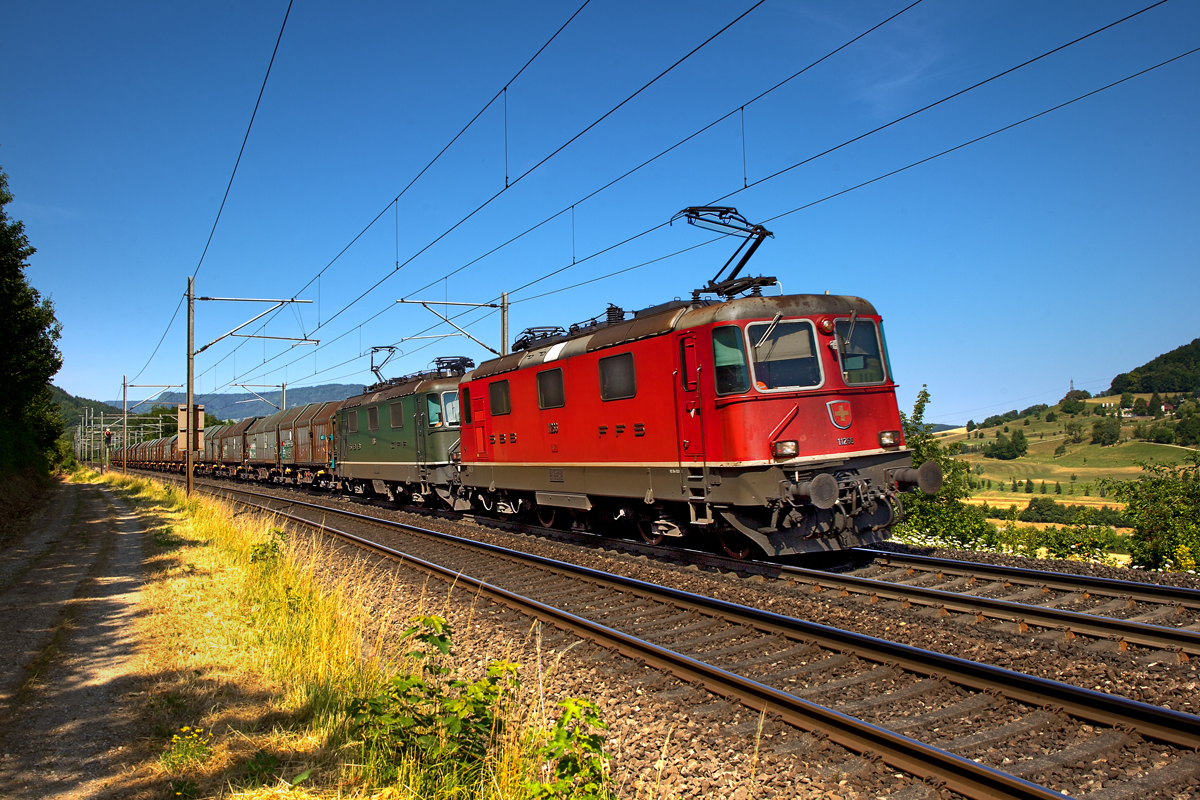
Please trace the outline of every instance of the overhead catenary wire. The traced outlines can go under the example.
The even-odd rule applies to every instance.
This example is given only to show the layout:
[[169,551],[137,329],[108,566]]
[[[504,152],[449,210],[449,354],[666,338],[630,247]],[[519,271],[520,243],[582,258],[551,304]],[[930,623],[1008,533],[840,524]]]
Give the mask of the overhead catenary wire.
[[[399,259],[398,212],[398,202],[417,182],[463,135],[520,76],[584,9],[591,0],[585,0],[576,10],[555,32],[476,113],[403,188],[384,208],[293,296],[299,296],[315,282],[318,284],[318,295],[321,276],[349,250],[367,231],[371,229],[388,210],[394,206],[396,213],[396,244],[397,252],[395,270],[400,268]],[[317,327],[312,332],[323,328],[330,320],[321,321],[320,309],[318,309]],[[240,343],[233,350],[239,349],[246,343]],[[217,361],[214,365],[221,363],[222,359]],[[207,374],[208,370],[200,374]]]
[[[894,176],[1025,124],[1175,62],[1200,51],[1197,47],[1101,87],[952,147],[876,177],[765,219],[763,223],[771,222],[807,209]],[[518,303],[548,296],[629,272],[686,252],[720,241],[723,237],[717,237],[685,249],[595,278],[528,298],[512,301]],[[568,264],[519,287],[510,293],[515,293],[572,268],[603,253],[621,246],[662,227],[664,223],[592,254],[573,264]],[[434,325],[424,330],[432,330],[438,326]]]
[[[259,93],[228,183],[211,230],[192,276],[196,277],[210,246],[227,200],[260,105],[282,38],[291,11],[293,0],[289,0],[288,5]],[[182,296],[163,334],[151,355],[142,368],[132,380],[137,380],[153,360],[170,330],[183,304]]]
[[[802,160],[771,175],[751,183],[748,186],[726,195],[720,199],[725,199],[748,189],[754,187],[783,174],[797,167],[807,163],[821,156],[845,146],[856,141],[858,141],[874,133],[884,130],[902,120],[910,118],[916,114],[917,114],[935,107],[949,100],[962,95],[967,92],[985,85],[1005,75],[1010,74],[1016,70],[1034,63],[1056,52],[1058,52],[1074,44],[1076,44],[1089,38],[1105,30],[1107,30],[1121,23],[1129,20],[1151,9],[1163,4],[1167,0],[1160,0],[1160,2],[1155,3],[1129,15],[1121,19],[1103,26],[1089,33],[1075,39],[1070,42],[1059,46],[1041,55],[1031,59],[1029,59],[1016,66],[1007,69],[983,81],[978,82],[969,87],[958,91],[934,103],[927,105],[922,108],[898,118],[889,123],[885,124],[865,133],[848,140],[842,144],[814,156],[812,156]],[[998,130],[970,142],[965,143],[959,146],[922,160],[888,173],[884,175],[850,188],[812,202],[793,210],[776,216],[771,218],[772,220],[803,209],[809,207],[818,203],[825,202],[836,197],[858,188],[861,188],[874,182],[914,167],[920,164],[949,153],[975,142],[983,139],[1007,129],[1023,123],[1042,115],[1039,114]],[[626,244],[636,239],[649,234],[665,226],[666,222],[661,224],[656,225],[640,233],[627,238],[616,244],[606,248],[579,261],[578,263],[583,263],[601,253],[609,251],[624,244]],[[564,267],[555,270],[513,291],[518,291],[521,289],[526,288],[539,282],[562,272],[574,265],[569,264]],[[837,52],[863,36],[878,27],[877,25],[857,37],[841,47],[815,62],[814,64],[819,63],[833,53]],[[530,231],[528,231],[525,232],[514,237],[503,244],[496,247],[484,254],[481,258],[485,257],[500,248],[518,239]],[[787,80],[792,80],[789,78],[762,93],[749,102],[753,102],[768,94],[775,89],[787,82]],[[528,230],[533,230],[545,224],[552,219],[560,215],[571,208],[569,206],[562,211],[561,211]],[[1117,84],[1115,83],[1097,90],[1086,95],[1081,96],[1069,102],[1075,102],[1084,98],[1085,97],[1115,85]],[[447,274],[452,275],[469,265],[477,262],[480,258],[477,258],[465,265]],[[738,107],[721,119],[727,118],[731,115],[738,112],[742,106]],[[662,153],[665,153],[674,148],[687,141],[687,138]],[[373,316],[369,319],[374,319],[388,309],[385,308],[384,310]],[[433,285],[433,283],[439,282],[444,278],[440,277],[428,285]],[[1153,69],[1171,62],[1168,61],[1151,68]],[[916,5],[916,2],[904,9],[905,11],[915,5]],[[1134,75],[1122,80],[1128,80],[1138,76]],[[1044,114],[1056,109],[1050,109],[1040,113]],[[1137,75],[1143,74],[1150,70],[1148,69]],[[889,19],[893,19],[898,15],[893,15]],[[802,70],[795,75],[801,74],[805,70]],[[809,69],[813,65],[810,65],[804,69]],[[689,139],[695,136],[697,134],[693,134]],[[629,271],[627,270],[623,270],[620,272]],[[392,307],[390,303],[388,308]],[[1182,56],[1176,57],[1181,59]],[[897,13],[903,13],[903,9],[902,11]],[[1121,80],[1116,83],[1122,82]],[[621,180],[619,178],[615,180]],[[594,196],[594,194],[588,196]],[[606,185],[611,185],[611,183]],[[883,21],[887,22],[888,20]]]
[[[503,193],[523,179],[527,177],[554,157],[625,105],[631,101],[713,41],[763,4],[766,0],[760,0],[710,36],[690,51],[643,85],[619,103],[610,109],[594,121],[521,174],[503,189],[496,193],[475,209],[433,240],[381,278],[352,301],[344,306],[327,319],[321,322],[318,327],[313,329],[312,333],[327,325],[356,304],[392,277],[395,273],[418,257],[447,236],[486,207]],[[389,202],[341,251],[306,284],[294,296],[301,294],[330,267],[381,218],[399,197]],[[418,179],[414,178],[410,183],[401,193],[401,195]],[[518,75],[533,61],[533,57],[517,74]],[[503,90],[493,97],[489,104],[502,94]],[[549,43],[548,41],[537,53],[541,53]],[[486,105],[472,121],[486,110]],[[575,15],[582,11],[582,5]],[[462,135],[463,129],[455,138]],[[201,374],[207,374],[207,370]],[[217,364],[221,363],[219,359]]]

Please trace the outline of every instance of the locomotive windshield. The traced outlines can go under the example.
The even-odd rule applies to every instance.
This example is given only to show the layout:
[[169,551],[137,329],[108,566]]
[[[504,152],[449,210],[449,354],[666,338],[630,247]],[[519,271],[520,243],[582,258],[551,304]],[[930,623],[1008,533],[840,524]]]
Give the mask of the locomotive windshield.
[[747,334],[753,350],[755,386],[760,390],[775,390],[805,388],[819,386],[822,382],[821,372],[812,323],[805,320],[753,323],[747,326]]
[[858,319],[854,320],[841,320],[836,323],[836,334],[838,345],[838,353],[844,381],[848,385],[880,383],[885,380],[884,360],[882,359],[877,327],[873,321]]
[[439,395],[432,393],[427,395],[427,423],[429,427],[440,427],[442,424],[442,407]]
[[451,426],[458,426],[460,423],[459,405],[458,392],[446,392],[442,394],[444,403],[446,423]]

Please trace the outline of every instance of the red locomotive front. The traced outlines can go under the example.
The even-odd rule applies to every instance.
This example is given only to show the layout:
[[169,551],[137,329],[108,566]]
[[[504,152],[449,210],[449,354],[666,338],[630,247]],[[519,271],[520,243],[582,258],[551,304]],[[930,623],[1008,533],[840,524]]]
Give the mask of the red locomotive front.
[[761,287],[774,284],[774,278],[736,279],[737,271],[705,289],[726,299],[695,297],[636,312],[631,320],[613,306],[604,319],[563,329],[530,329],[513,347],[519,352],[483,363],[462,379],[461,489],[483,507],[513,514],[532,509],[544,525],[599,518],[635,526],[650,543],[699,531],[716,534],[730,555],[744,556],[757,549],[771,556],[840,549],[881,541],[903,512],[897,493],[916,486],[930,493],[940,487],[940,469],[932,462],[915,471],[904,443],[880,316],[869,302],[858,297],[818,295],[762,296]]

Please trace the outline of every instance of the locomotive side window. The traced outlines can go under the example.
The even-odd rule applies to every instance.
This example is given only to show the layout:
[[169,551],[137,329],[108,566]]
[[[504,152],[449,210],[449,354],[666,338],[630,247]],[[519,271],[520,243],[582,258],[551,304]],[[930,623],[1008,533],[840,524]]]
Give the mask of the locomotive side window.
[[468,424],[472,424],[471,407],[471,401],[469,388],[464,385],[461,389],[461,399],[462,421]]
[[712,339],[714,354],[714,370],[717,394],[722,395],[742,393],[747,391],[749,387],[748,369],[741,331],[738,327],[726,326],[712,329]]
[[426,398],[427,406],[427,424],[431,427],[440,427],[442,424],[443,416],[441,400],[438,394],[434,393],[429,393]]
[[537,373],[537,384],[539,409],[543,410],[563,407],[565,403],[565,395],[562,368],[557,368]]
[[836,338],[839,359],[844,380],[849,385],[880,383],[885,380],[884,361],[882,355],[876,326],[873,321],[857,319],[852,324],[850,320],[836,321]]
[[631,398],[636,395],[636,384],[634,360],[633,354],[629,352],[614,356],[600,359],[599,364],[601,400],[607,401]]
[[501,380],[489,384],[489,405],[490,413],[494,416],[506,415],[511,413],[511,408],[509,380]]
[[358,409],[347,411],[347,433],[357,433],[359,421],[358,416]]
[[817,355],[813,325],[809,321],[803,320],[781,322],[777,320],[770,322],[753,323],[747,326],[747,334],[753,354],[755,385],[759,390],[776,390],[806,388],[818,386],[822,383],[820,360]]
[[681,373],[681,380],[684,390],[689,392],[697,390],[698,370],[694,338],[689,337],[680,340],[681,351],[680,355]]
[[378,413],[378,407],[371,407],[367,409],[368,425],[368,430],[371,431],[378,430],[379,426]]
[[390,420],[390,427],[394,429],[402,428],[404,415],[402,402],[391,403],[389,408]]
[[445,412],[446,424],[450,426],[460,426],[459,400],[457,392],[443,392],[443,401]]

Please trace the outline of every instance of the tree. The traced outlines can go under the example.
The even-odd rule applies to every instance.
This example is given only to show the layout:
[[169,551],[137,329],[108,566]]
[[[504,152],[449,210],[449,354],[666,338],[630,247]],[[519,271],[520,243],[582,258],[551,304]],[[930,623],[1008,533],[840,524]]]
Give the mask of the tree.
[[1017,481],[1014,475],[1011,480],[1011,492],[1015,492],[1018,490]]
[[1132,406],[1133,412],[1135,416],[1145,416],[1149,414],[1149,405],[1144,398],[1137,398]]
[[1057,418],[1056,414],[1052,411],[1047,413],[1045,418],[1046,422],[1051,423],[1055,422]]
[[1024,456],[1028,451],[1028,441],[1023,431],[1017,430],[1012,437],[1012,444],[1017,457]]
[[43,468],[49,465],[53,447],[65,424],[56,414],[48,383],[63,364],[57,344],[62,326],[56,319],[51,299],[42,297],[26,280],[27,258],[36,252],[25,235],[23,222],[9,220],[4,208],[14,198],[8,189],[7,175],[0,169],[0,343],[0,421],[0,473],[27,467]]
[[1139,462],[1144,474],[1138,480],[1124,481],[1103,480],[1101,485],[1127,504],[1124,515],[1132,524],[1135,532],[1130,539],[1130,553],[1134,566],[1181,571],[1195,570],[1200,559],[1200,478],[1200,453],[1187,453],[1185,465],[1176,466]]
[[1069,399],[1062,402],[1060,406],[1061,413],[1070,414],[1077,414],[1081,413],[1086,409],[1086,405],[1082,401],[1075,399]]
[[966,429],[968,433],[972,432],[978,427],[974,421],[969,419],[966,425]]
[[1155,390],[1149,402],[1149,409],[1156,419],[1163,417],[1162,400],[1158,392]]
[[1106,418],[1093,423],[1092,443],[1104,446],[1114,445],[1119,441],[1120,435],[1120,424],[1118,420],[1114,418]]
[[1062,495],[1062,490],[1061,483],[1056,480],[1054,493],[1057,495]]
[[1024,490],[1026,494],[1032,494],[1034,490],[1033,489],[1033,485],[1031,480],[1026,480],[1025,483],[1025,490]]
[[1132,408],[1135,400],[1133,393],[1129,391],[1125,391],[1121,394],[1120,407],[1127,409]]
[[903,502],[906,514],[901,526],[911,532],[934,536],[967,545],[995,529],[986,520],[980,508],[962,502],[969,494],[969,464],[953,456],[962,448],[960,442],[944,446],[933,433],[932,426],[924,422],[924,414],[931,395],[924,385],[917,396],[911,416],[900,413],[906,446],[912,450],[914,468],[928,461],[938,462],[943,474],[942,488],[933,496],[918,493],[906,495]]
[[1039,488],[1040,494],[1044,495],[1047,493],[1046,484],[1044,480],[1040,484],[1040,490]]

